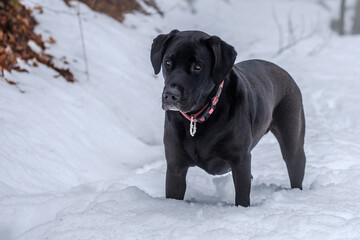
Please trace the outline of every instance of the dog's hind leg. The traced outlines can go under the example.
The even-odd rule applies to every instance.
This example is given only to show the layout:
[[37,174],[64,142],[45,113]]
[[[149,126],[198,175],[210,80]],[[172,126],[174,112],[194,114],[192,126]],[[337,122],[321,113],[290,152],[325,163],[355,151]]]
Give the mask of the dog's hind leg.
[[277,139],[280,145],[283,158],[285,160],[292,189],[293,188],[297,188],[302,189],[302,183],[304,176],[306,157],[305,158],[304,147],[305,123],[304,112],[300,93],[293,95],[289,95],[280,102],[273,112],[273,121],[270,129]]

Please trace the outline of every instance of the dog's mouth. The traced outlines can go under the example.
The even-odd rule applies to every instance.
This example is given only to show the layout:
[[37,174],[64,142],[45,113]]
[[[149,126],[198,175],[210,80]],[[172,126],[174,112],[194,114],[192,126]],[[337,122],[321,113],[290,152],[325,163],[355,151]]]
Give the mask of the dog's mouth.
[[164,111],[181,111],[178,107],[172,106],[164,106],[162,107]]
[[162,105],[162,109],[165,111],[181,111],[181,109],[180,104],[167,104],[163,103]]
[[173,105],[171,104],[163,104],[162,107],[163,110],[166,111],[180,111],[185,113],[189,113],[194,112],[193,108],[182,106],[180,106],[180,104]]
[[180,111],[186,113],[196,112],[202,108],[202,106],[198,107],[198,102],[197,102],[194,104],[192,104],[187,101],[184,102],[182,101],[174,103],[164,102],[163,100],[162,105],[162,109],[165,111]]
[[191,111],[192,109],[192,107],[187,106],[189,105],[178,103],[162,103],[162,109],[165,111],[179,111],[184,112],[186,113]]

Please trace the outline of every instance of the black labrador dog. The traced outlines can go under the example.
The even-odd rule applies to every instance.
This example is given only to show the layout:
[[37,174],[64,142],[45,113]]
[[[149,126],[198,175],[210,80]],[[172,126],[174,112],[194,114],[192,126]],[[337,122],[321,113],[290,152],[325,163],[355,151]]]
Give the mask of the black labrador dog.
[[249,60],[233,65],[237,54],[233,47],[223,41],[218,37],[209,35],[200,31],[182,31],[174,30],[167,34],[162,34],[154,39],[151,50],[151,61],[156,75],[162,70],[165,81],[165,85],[162,96],[162,108],[166,111],[164,137],[165,153],[167,162],[166,183],[166,198],[183,199],[186,188],[186,176],[188,168],[192,166],[198,166],[210,174],[223,174],[231,170],[236,193],[235,205],[250,206],[251,172],[251,151],[259,141],[263,135],[270,131],[274,134],[280,144],[282,155],[285,160],[292,188],[302,189],[302,184],[306,158],[303,150],[305,130],[305,123],[301,92],[291,76],[284,70],[275,64],[260,60]]

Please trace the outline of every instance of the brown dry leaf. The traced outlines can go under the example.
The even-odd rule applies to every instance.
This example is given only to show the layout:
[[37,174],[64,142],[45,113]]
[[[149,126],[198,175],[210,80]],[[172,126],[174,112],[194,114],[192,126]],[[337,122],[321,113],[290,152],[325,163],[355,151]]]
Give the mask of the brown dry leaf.
[[50,37],[49,40],[45,41],[50,44],[55,44],[56,42],[56,40],[54,38]]
[[21,26],[26,29],[30,24],[29,20],[25,18],[22,18],[21,21],[26,25],[24,26],[25,25]]
[[43,13],[43,7],[41,6],[36,6],[35,5],[34,10],[37,10],[41,13]]
[[5,81],[11,85],[17,85],[17,83],[6,78],[4,78]]
[[7,34],[9,42],[14,43],[15,43],[15,39],[13,35],[10,33]]
[[45,54],[42,54],[43,57],[48,59],[49,60],[50,60],[54,57],[52,55],[44,53]]
[[73,75],[70,71],[69,69],[61,69],[57,68],[56,70],[69,82],[75,82],[74,76]]
[[16,51],[22,51],[24,48],[24,46],[20,45],[16,45],[15,48]]
[[19,72],[27,72],[28,74],[28,70],[20,68],[21,67],[17,66],[13,68],[15,70]]
[[5,53],[4,53],[0,55],[0,65],[4,65],[3,64],[7,57]]

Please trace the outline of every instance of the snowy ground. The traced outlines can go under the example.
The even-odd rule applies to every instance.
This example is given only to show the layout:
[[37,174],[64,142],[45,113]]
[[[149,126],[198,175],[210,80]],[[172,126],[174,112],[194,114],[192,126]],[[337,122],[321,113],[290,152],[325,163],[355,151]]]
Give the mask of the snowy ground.
[[[134,14],[127,16],[125,23],[121,24],[82,5],[81,10],[90,70],[90,81],[85,78],[78,21],[74,9],[70,9],[60,0],[24,0],[29,7],[40,3],[44,8],[44,14],[35,13],[40,23],[36,31],[46,36],[53,36],[58,42],[47,50],[57,57],[66,56],[78,81],[75,85],[53,77],[56,73],[43,67],[30,70],[31,74],[11,73],[7,77],[18,82],[24,93],[0,80],[0,240],[87,239],[330,239],[360,239],[360,233],[360,96],[360,58],[359,37],[338,37],[328,30],[330,18],[337,10],[338,1],[326,1],[330,10],[311,0],[292,0],[214,1],[198,0],[191,7],[184,1],[157,1],[164,7],[165,17]],[[221,37],[236,48],[238,55],[237,61],[252,58],[261,58],[275,62],[292,74],[303,92],[307,123],[306,142],[307,165],[303,191],[289,189],[289,180],[276,140],[270,134],[264,137],[253,153],[251,208],[233,207],[234,191],[231,175],[213,177],[196,168],[191,169],[188,175],[188,187],[184,201],[164,200],[165,163],[162,144],[163,113],[161,109],[160,96],[162,89],[162,77],[155,77],[148,58],[152,39],[160,32],[167,32],[173,29],[199,29]],[[314,32],[316,33],[279,55],[277,51],[288,43],[288,26],[290,18],[296,39]]]

